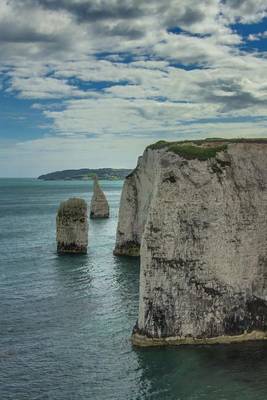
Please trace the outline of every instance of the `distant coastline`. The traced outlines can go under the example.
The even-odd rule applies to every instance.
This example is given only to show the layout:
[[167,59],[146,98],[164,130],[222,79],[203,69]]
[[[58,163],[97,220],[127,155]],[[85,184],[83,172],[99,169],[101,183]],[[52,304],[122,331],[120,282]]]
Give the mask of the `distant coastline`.
[[48,180],[92,180],[94,176],[98,175],[97,176],[99,180],[122,180],[133,170],[129,169],[115,169],[111,168],[91,169],[83,168],[85,169],[74,169],[58,171],[52,172],[47,174],[39,175],[38,179],[47,181]]

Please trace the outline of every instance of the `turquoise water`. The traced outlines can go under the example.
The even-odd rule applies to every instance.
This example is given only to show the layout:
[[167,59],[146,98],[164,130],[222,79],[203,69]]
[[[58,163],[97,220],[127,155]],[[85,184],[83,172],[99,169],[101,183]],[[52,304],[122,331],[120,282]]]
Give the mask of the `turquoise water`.
[[111,207],[111,219],[101,221],[90,221],[89,236],[89,251],[87,256],[57,256],[55,242],[55,214],[60,201],[76,195],[90,201],[92,184],[87,182],[44,182],[28,179],[12,180],[0,179],[0,400],[31,400],[35,399],[68,400],[147,400],[267,400],[267,344],[257,343],[229,346],[138,349],[133,347],[129,340],[132,328],[137,318],[139,266],[137,260],[115,257],[112,253],[114,244],[118,210],[122,182],[102,182]]

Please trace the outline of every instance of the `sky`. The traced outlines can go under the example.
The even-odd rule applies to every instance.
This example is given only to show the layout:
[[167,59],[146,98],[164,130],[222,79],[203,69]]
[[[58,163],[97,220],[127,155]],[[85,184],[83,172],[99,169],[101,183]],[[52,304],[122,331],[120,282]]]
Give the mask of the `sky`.
[[147,145],[161,139],[168,140],[192,139],[210,137],[267,137],[267,0],[150,0],[0,0],[0,177],[34,177],[47,172],[71,168],[133,168],[139,156]]

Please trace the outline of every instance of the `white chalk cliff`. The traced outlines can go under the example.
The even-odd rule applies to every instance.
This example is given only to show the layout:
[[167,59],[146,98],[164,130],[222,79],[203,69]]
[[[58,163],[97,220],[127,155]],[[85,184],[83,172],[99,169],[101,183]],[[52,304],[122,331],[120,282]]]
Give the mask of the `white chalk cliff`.
[[94,219],[103,218],[108,218],[109,216],[109,205],[105,195],[99,184],[97,177],[94,178],[94,182],[93,195],[91,201],[90,214],[90,218]]
[[267,141],[243,141],[234,142],[213,142],[174,144],[161,142],[146,149],[135,170],[125,181],[121,200],[115,254],[137,255],[141,244],[140,252],[141,260],[139,314],[132,341],[139,345],[227,342],[267,338]]
[[153,151],[146,151],[144,156],[139,158],[137,166],[135,170],[131,174],[126,177],[123,188],[121,198],[117,231],[116,244],[114,254],[116,255],[139,256],[141,239],[147,217],[154,188],[154,183],[158,166],[158,153]]

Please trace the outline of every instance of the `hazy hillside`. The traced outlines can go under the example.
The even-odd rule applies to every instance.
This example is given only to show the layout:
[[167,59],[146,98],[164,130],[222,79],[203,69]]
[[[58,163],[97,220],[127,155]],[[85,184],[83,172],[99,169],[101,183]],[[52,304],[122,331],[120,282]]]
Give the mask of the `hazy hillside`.
[[118,180],[123,179],[132,171],[129,169],[114,169],[110,168],[94,169],[88,169],[84,169],[74,170],[66,170],[53,172],[39,176],[38,179],[45,180],[88,180],[92,179],[96,174],[100,180]]

